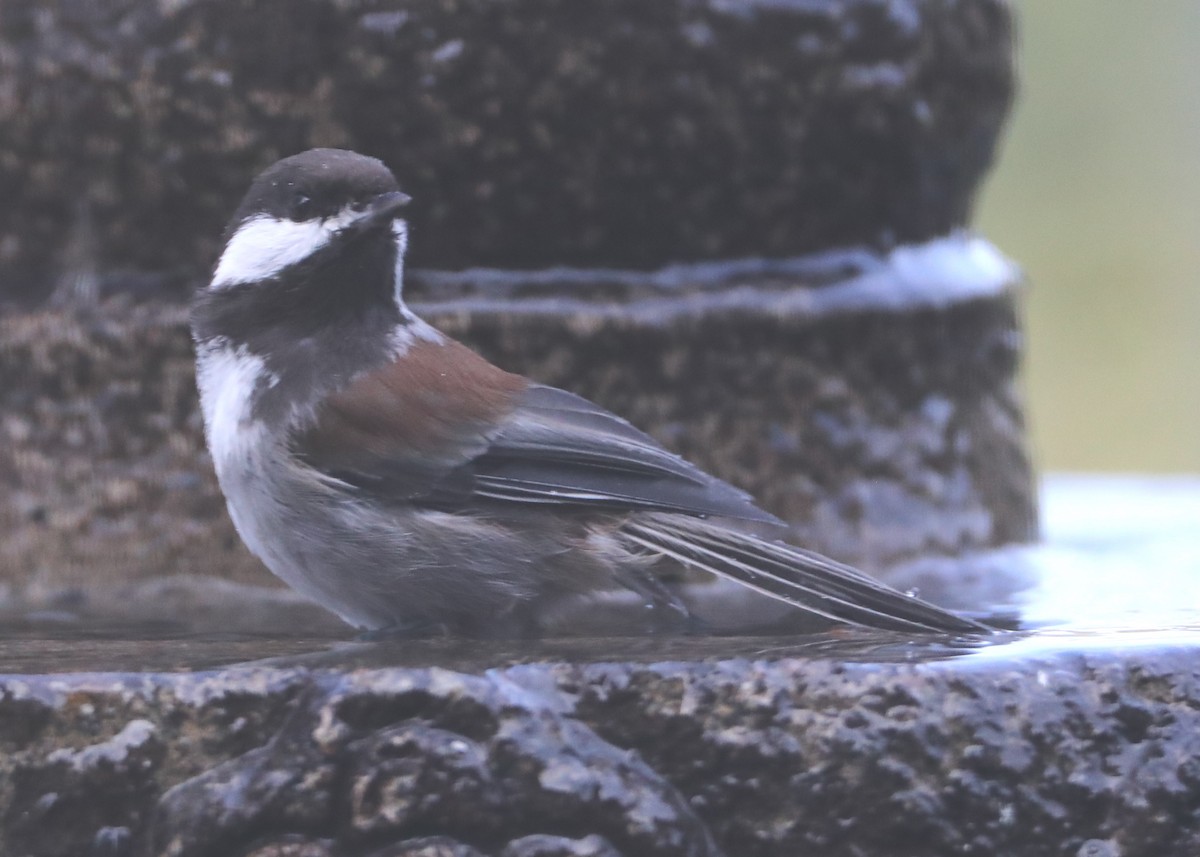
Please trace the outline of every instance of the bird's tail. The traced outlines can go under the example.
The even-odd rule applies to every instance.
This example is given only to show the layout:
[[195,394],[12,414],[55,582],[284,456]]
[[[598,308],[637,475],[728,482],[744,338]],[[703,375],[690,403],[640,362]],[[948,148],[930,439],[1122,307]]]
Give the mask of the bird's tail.
[[891,630],[961,633],[992,633],[992,629],[889,587],[859,571],[812,552],[736,530],[723,528],[711,521],[675,515],[635,515],[618,530],[622,536],[638,546],[739,583],[817,615],[840,622]]

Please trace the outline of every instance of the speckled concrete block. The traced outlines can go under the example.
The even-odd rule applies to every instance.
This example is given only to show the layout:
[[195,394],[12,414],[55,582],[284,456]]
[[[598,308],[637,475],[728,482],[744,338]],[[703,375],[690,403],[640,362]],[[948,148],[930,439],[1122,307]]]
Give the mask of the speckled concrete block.
[[1005,0],[414,0],[109,0],[6,0],[0,11],[0,298],[38,299],[51,289],[177,291],[212,264],[222,227],[253,174],[279,157],[319,144],[353,148],[383,158],[415,198],[413,264],[452,270],[477,265],[530,268],[561,264],[652,269],[671,262],[759,255],[793,256],[833,247],[923,241],[965,223],[975,188],[988,166],[1013,93],[1011,24]]
[[257,857],[446,857],[642,857],[799,857],[926,857],[931,854],[1124,855],[1191,857],[1200,846],[1200,687],[1192,651],[1049,656],[1014,663],[865,665],[795,659],[610,665],[531,664],[493,669],[478,677],[440,668],[318,672],[257,668],[214,674],[108,674],[0,677],[0,849],[4,854],[73,857],[83,854]]
[[[919,557],[954,556],[1036,537],[1033,485],[1014,385],[1020,340],[1013,302],[1015,270],[984,241],[961,235],[883,256],[834,253],[802,259],[675,267],[652,274],[557,270],[535,275],[492,271],[416,275],[412,289],[417,311],[505,367],[572,390],[614,409],[698,464],[752,492],[770,509],[795,524],[798,542],[876,571]],[[8,608],[89,612],[98,587],[183,575],[219,576],[240,583],[273,583],[232,530],[204,448],[185,310],[171,305],[114,303],[92,310],[0,317],[0,475],[0,579],[8,583]],[[188,603],[187,587],[162,587],[137,599],[169,613]],[[229,594],[237,609],[203,607],[226,621],[262,622],[239,593]],[[124,616],[124,597],[114,597],[104,612]]]

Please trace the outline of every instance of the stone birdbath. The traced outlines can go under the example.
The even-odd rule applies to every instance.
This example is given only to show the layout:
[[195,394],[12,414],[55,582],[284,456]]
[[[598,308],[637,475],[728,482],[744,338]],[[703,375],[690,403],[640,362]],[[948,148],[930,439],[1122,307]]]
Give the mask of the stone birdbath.
[[[971,199],[990,165],[1014,93],[1012,12],[1004,0],[310,0],[91,4],[13,0],[0,13],[0,615],[0,853],[18,855],[235,855],[239,857],[607,857],[645,855],[1195,854],[1200,847],[1200,692],[1194,615],[1170,612],[1193,599],[1200,485],[1057,479],[1047,490],[1042,542],[1018,388],[1020,270],[970,227]],[[689,596],[716,617],[713,636],[645,637],[625,627],[629,604],[603,604],[543,641],[363,641],[329,614],[276,584],[233,533],[203,445],[184,300],[215,259],[223,223],[253,172],[281,156],[316,145],[348,147],[385,159],[415,199],[409,296],[418,313],[506,368],[579,392],[624,415],[681,454],[753,493],[808,545],[1003,629],[990,639],[950,639],[799,626],[757,599],[697,580]],[[1168,599],[1128,582],[1154,573],[1174,582]]]

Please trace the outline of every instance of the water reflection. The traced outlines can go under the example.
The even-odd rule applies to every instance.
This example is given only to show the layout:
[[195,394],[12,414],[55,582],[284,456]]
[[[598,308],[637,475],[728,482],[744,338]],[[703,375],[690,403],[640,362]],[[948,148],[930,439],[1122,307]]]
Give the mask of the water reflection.
[[357,641],[337,626],[300,636],[210,633],[199,635],[184,623],[80,623],[53,616],[35,616],[0,628],[0,673],[201,670],[235,665],[320,668],[418,667],[434,665],[469,671],[540,661],[574,662],[808,658],[863,663],[951,662],[964,665],[1006,659],[1014,661],[1069,652],[1200,647],[1200,478],[1152,479],[1101,477],[1056,477],[1047,481],[1043,495],[1046,544],[978,557],[981,583],[975,595],[988,592],[988,575],[1000,574],[1028,581],[1028,588],[1014,597],[1010,587],[1000,587],[1003,603],[974,600],[976,615],[998,616],[1019,611],[1021,628],[982,638],[907,635],[847,628],[802,635],[738,637],[594,637],[532,641],[414,640]]

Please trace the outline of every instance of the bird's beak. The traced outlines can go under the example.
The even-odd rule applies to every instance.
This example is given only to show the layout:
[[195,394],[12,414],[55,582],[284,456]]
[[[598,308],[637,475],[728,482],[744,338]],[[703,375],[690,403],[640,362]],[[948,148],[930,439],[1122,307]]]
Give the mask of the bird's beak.
[[378,195],[372,199],[356,223],[360,228],[368,228],[390,222],[395,219],[399,210],[411,202],[411,197],[399,191],[394,191]]

